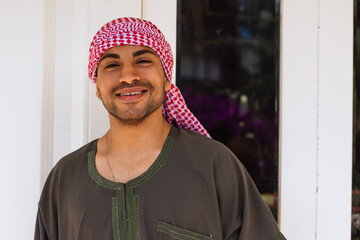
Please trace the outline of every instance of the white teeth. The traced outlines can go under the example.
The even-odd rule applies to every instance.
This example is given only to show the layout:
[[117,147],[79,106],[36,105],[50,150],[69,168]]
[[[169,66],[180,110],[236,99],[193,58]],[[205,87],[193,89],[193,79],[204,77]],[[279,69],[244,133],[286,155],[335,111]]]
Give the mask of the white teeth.
[[128,93],[123,93],[119,95],[121,96],[129,96],[134,95],[138,95],[142,92],[132,92]]

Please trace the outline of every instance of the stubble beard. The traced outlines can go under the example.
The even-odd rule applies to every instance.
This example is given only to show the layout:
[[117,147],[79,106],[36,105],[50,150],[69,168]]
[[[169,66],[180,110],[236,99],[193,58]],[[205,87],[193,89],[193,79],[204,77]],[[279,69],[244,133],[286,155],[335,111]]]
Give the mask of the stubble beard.
[[165,93],[165,87],[163,83],[161,90],[160,88],[157,92],[151,83],[145,83],[143,84],[139,84],[136,86],[146,86],[148,91],[144,94],[149,94],[148,100],[145,105],[146,106],[140,107],[136,107],[137,103],[129,103],[126,109],[120,109],[114,100],[115,96],[115,92],[123,87],[119,87],[115,88],[110,92],[110,96],[102,94],[99,88],[97,89],[99,94],[99,98],[100,98],[104,106],[107,110],[117,121],[123,125],[130,126],[136,126],[142,123],[145,119],[162,106],[163,101]]

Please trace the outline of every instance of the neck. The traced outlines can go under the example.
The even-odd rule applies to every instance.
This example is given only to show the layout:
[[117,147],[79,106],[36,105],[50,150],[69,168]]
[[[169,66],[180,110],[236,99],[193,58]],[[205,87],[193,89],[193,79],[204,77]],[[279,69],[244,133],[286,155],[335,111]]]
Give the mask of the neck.
[[114,117],[111,115],[109,115],[110,119],[110,129],[108,133],[109,144],[109,148],[112,155],[125,156],[123,157],[129,156],[133,157],[137,155],[142,154],[148,151],[152,151],[155,149],[161,149],[168,134],[170,129],[170,124],[162,117],[161,107],[140,123],[136,125],[127,125],[120,122]]

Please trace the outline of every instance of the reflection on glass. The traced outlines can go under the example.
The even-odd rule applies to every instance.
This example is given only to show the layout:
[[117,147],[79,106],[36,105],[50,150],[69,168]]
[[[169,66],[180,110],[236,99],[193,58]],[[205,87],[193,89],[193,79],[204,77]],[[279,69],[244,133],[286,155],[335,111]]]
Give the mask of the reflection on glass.
[[279,0],[206,0],[202,1],[184,0],[178,0],[177,83],[183,94],[187,104],[214,139],[222,142],[230,148],[247,168],[263,197],[277,219],[278,179],[278,121],[279,57]]
[[360,30],[360,0],[354,0],[354,150],[353,173],[352,202],[352,240],[360,240],[360,97],[357,93],[360,89]]

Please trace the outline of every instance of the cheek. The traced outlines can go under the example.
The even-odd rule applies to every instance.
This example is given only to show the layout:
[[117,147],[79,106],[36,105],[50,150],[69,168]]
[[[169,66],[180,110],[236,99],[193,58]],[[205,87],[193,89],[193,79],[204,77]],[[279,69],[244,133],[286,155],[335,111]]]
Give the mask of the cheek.
[[103,70],[105,69],[99,69],[97,77],[98,80],[103,83],[111,82],[117,80],[120,76],[120,71],[116,70],[108,71]]
[[117,79],[116,76],[108,74],[99,74],[97,78],[96,85],[96,87],[103,91],[106,89],[111,88],[117,83]]
[[157,70],[151,69],[142,69],[138,71],[139,78],[145,81],[148,81],[155,85],[164,84],[164,74],[162,70],[160,71],[156,69]]

